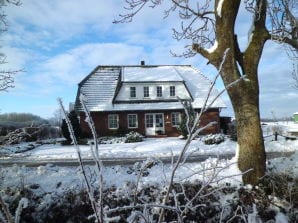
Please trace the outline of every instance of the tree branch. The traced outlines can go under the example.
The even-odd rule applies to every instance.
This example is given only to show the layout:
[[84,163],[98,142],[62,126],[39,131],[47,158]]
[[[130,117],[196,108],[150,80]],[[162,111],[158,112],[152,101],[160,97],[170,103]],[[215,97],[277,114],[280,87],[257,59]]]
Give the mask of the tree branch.
[[296,14],[296,17],[294,11],[297,4],[296,0],[282,0],[278,1],[272,0],[267,4],[269,4],[268,9],[268,14],[271,22],[269,27],[271,36],[270,36],[272,40],[276,41],[279,43],[285,43],[297,50],[298,48],[298,18]]
[[201,54],[203,56],[207,59],[210,60],[211,56],[209,52],[198,44],[197,43],[193,43],[192,48],[192,50],[196,52],[197,53]]

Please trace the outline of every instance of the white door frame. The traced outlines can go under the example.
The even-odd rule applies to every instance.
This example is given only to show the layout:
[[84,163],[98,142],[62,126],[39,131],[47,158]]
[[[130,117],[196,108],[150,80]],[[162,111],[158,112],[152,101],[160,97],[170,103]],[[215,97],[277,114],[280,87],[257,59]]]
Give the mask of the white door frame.
[[[145,113],[145,134],[149,136],[151,135],[152,136],[157,135],[157,131],[161,131],[164,135],[165,130],[164,113]],[[150,119],[147,117],[151,116],[151,118]]]

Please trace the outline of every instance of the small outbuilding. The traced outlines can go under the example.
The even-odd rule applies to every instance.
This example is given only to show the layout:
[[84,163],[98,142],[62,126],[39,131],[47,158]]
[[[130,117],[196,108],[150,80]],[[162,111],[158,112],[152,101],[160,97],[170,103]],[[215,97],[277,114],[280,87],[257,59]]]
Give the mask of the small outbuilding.
[[298,123],[298,112],[297,112],[293,114],[294,122]]

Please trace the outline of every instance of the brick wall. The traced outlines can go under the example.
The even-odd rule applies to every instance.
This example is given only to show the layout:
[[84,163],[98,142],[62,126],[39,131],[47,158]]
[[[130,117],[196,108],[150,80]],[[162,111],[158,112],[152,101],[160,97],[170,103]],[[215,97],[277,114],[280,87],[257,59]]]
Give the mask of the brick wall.
[[[168,136],[179,136],[180,134],[176,127],[172,126],[171,121],[171,112],[183,112],[183,110],[168,110],[166,111],[152,111],[148,112],[143,111],[117,112],[91,112],[91,116],[95,125],[96,131],[99,136],[108,136],[122,134],[127,133],[131,131],[135,131],[145,135],[145,113],[164,113],[164,120],[165,134]],[[203,115],[202,119],[199,126],[203,126],[207,124],[212,121],[216,121],[218,124],[212,126],[204,130],[201,134],[219,133],[220,129],[219,125],[220,121],[219,114],[219,109],[211,109]],[[118,114],[119,120],[119,129],[108,129],[108,114]],[[85,113],[80,113],[80,121],[82,129],[83,134],[90,137],[91,136],[91,132],[88,125],[85,121]],[[137,114],[138,120],[138,128],[128,128],[128,124],[127,115],[129,114]]]

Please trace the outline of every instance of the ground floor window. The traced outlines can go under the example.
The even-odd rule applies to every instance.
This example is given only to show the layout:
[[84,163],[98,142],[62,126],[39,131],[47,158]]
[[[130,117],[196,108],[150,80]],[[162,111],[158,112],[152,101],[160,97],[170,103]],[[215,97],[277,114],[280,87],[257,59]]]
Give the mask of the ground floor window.
[[152,128],[153,126],[153,115],[151,114],[146,114],[146,128]]
[[172,126],[177,127],[179,126],[181,121],[181,117],[179,112],[172,112],[171,115],[171,120]]
[[137,114],[128,114],[128,128],[137,128],[138,126],[138,121]]
[[163,116],[163,114],[155,114],[155,126],[158,127],[163,127],[164,123]]
[[112,114],[108,115],[108,128],[111,129],[118,129],[119,125],[119,118],[118,114]]

